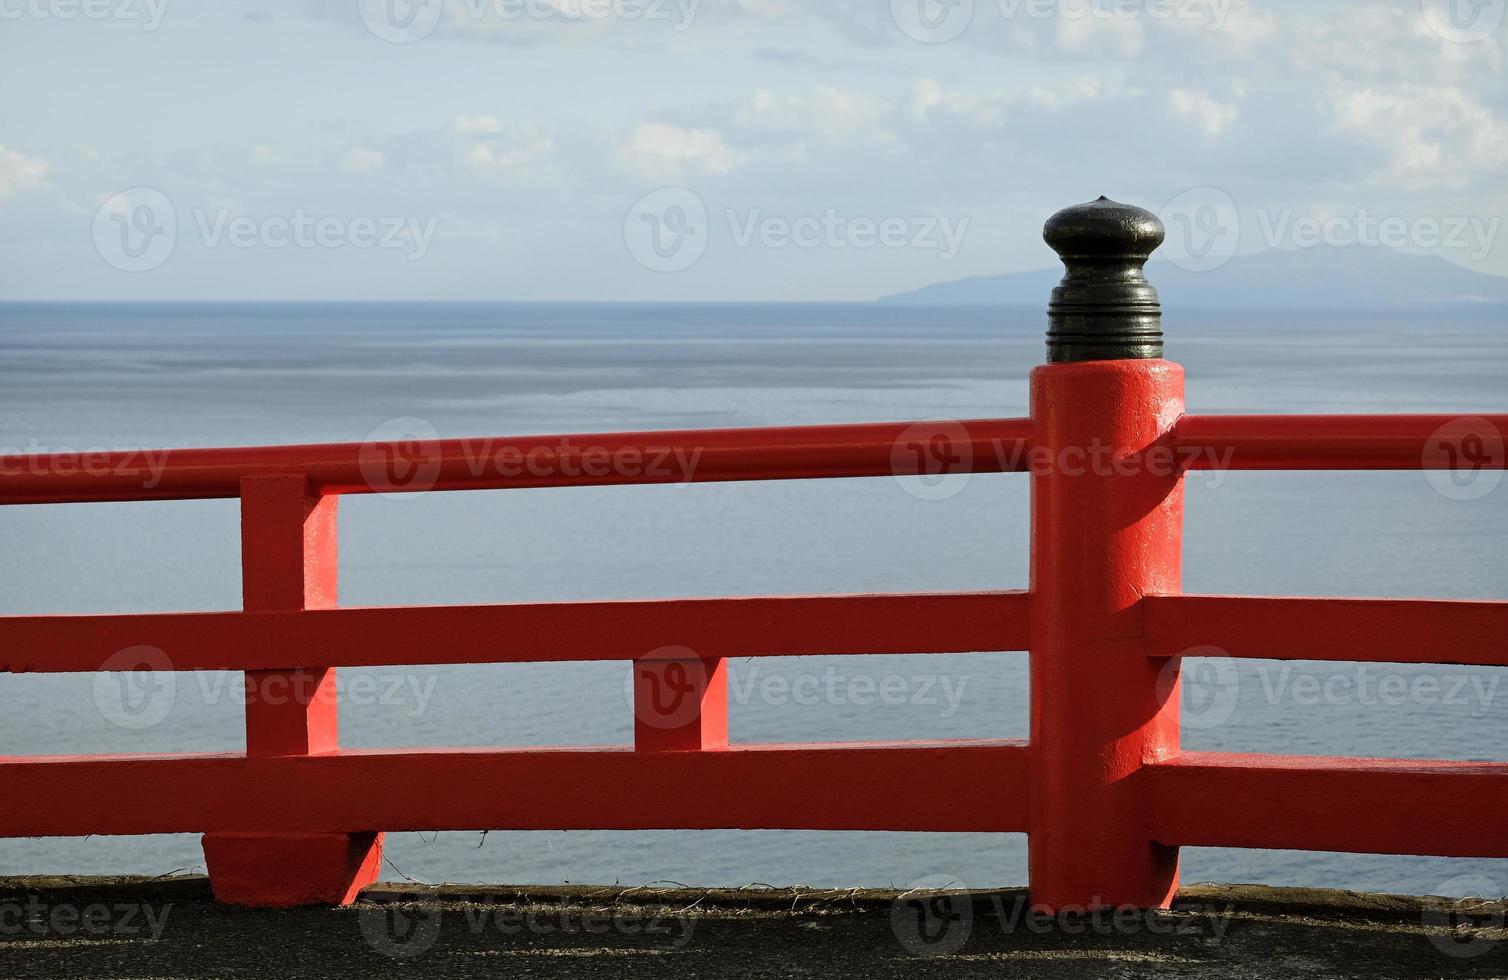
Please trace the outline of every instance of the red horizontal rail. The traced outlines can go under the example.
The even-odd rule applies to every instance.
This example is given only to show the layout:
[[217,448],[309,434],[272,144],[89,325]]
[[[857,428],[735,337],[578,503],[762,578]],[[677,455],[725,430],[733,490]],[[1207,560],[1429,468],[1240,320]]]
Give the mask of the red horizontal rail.
[[1196,648],[1215,647],[1221,655],[1241,658],[1508,666],[1508,602],[1495,601],[1174,595],[1148,597],[1144,600],[1146,651],[1152,657],[1181,656]]
[[[1017,472],[1053,465],[1033,455],[1029,418],[799,427],[530,436],[286,446],[113,451],[0,456],[0,504],[216,498],[237,497],[241,478],[250,475],[299,475],[324,494],[900,476],[942,472]],[[1296,416],[1184,416],[1175,427],[1172,447],[1178,464],[1193,469],[1425,469],[1454,467],[1463,448],[1486,465],[1502,467],[1508,415]]]
[[1022,743],[1001,741],[740,746],[691,752],[634,752],[630,747],[461,750],[340,751],[321,755],[250,758],[239,756],[0,757],[0,825],[8,836],[205,832],[294,834],[393,830],[580,829],[706,829],[729,828],[991,832],[1027,829],[1027,751]]
[[1179,459],[1194,469],[1282,470],[1398,470],[1442,469],[1465,465],[1504,466],[1504,434],[1508,432],[1508,415],[1449,415],[1188,415],[1180,419],[1173,430]]
[[230,612],[17,617],[0,617],[0,672],[95,672],[118,651],[135,646],[156,647],[167,657],[157,670],[256,670],[393,665],[622,660],[639,658],[665,646],[688,647],[704,658],[828,654],[928,653],[1026,650],[1029,625],[1029,596],[1022,591],[576,602],[471,606],[337,608],[258,613]]
[[831,478],[915,475],[946,467],[946,472],[994,472],[1025,468],[1030,421],[1022,419],[534,436],[236,448],[182,449],[0,457],[0,504],[236,497],[243,475],[296,475],[306,476],[316,491],[327,494]]
[[1508,812],[1508,763],[1261,755],[1191,752],[1140,771],[1150,791],[1152,837],[1165,844],[1474,857],[1508,857],[1508,835],[1501,832],[1502,816]]

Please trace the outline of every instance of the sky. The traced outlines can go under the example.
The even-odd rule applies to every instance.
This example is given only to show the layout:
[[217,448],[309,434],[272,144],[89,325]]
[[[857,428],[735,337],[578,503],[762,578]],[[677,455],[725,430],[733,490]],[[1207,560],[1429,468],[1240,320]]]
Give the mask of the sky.
[[743,300],[862,300],[942,281],[1052,266],[1040,225],[1056,209],[1104,194],[1157,211],[1169,227],[1168,258],[1197,270],[1265,249],[1347,245],[1435,254],[1476,270],[1508,276],[1508,248],[1498,240],[1508,201],[1508,0],[305,0],[0,0],[0,299]]

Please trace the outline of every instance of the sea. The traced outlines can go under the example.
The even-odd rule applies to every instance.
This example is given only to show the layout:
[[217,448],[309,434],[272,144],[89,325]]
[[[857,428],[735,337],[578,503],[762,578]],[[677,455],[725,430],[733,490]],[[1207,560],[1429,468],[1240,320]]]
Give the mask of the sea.
[[[0,453],[357,441],[417,421],[451,437],[1024,416],[1029,370],[1043,359],[1040,309],[851,304],[0,304]],[[1028,583],[1028,497],[1022,474],[975,475],[945,492],[898,478],[349,496],[340,503],[340,602],[352,605],[452,604],[719,595],[1021,589]],[[1508,489],[1499,471],[1448,484],[1416,472],[1198,472],[1188,478],[1184,588],[1201,593],[1508,599]],[[1187,367],[1189,411],[1204,413],[1502,413],[1508,410],[1508,317],[1500,310],[1169,314],[1166,353]],[[942,878],[967,888],[1018,885],[1027,879],[1023,835],[760,831],[551,832],[391,833],[384,877],[430,882],[899,886]],[[1219,685],[1190,683],[1184,711],[1187,749],[1508,761],[1508,687],[1499,668],[1249,661]],[[238,609],[238,512],[235,500],[0,506],[0,615]],[[731,738],[738,743],[1027,736],[1027,656],[1005,653],[753,659],[731,663]],[[605,745],[632,741],[625,663],[368,668],[342,672],[342,743],[352,747]],[[0,755],[241,751],[244,747],[236,674],[179,674],[161,718],[120,717],[117,675],[0,675]],[[1184,881],[1252,882],[1441,894],[1508,892],[1508,861],[1185,848]],[[0,839],[0,874],[163,874],[204,869],[197,836]],[[1503,834],[1500,822],[1442,804],[1436,817],[1466,835]],[[904,791],[926,796],[929,773],[917,770]]]

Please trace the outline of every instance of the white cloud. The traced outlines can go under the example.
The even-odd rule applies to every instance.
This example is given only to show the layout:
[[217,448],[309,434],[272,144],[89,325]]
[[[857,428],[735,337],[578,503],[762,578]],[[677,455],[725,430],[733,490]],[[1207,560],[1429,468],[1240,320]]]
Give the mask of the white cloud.
[[637,169],[651,176],[679,175],[689,171],[701,171],[714,174],[726,174],[738,167],[745,159],[725,143],[721,133],[713,129],[690,128],[661,123],[646,123],[638,126],[620,153],[621,158]]
[[252,147],[249,154],[250,161],[256,166],[272,166],[287,162],[288,158],[287,154],[278,149],[266,144],[257,144]]
[[1219,101],[1206,93],[1184,88],[1175,88],[1169,94],[1172,106],[1179,115],[1193,119],[1208,138],[1220,135],[1237,117],[1237,109],[1234,104]]
[[40,185],[45,182],[49,169],[48,162],[40,156],[31,156],[0,144],[0,202],[23,190]]
[[477,143],[465,151],[465,161],[468,167],[476,173],[493,175],[511,171],[523,171],[531,168],[554,149],[554,141],[546,135],[536,135],[514,142],[503,140],[493,140]]
[[1068,0],[1068,8],[1079,12],[1070,16],[1060,16],[1057,21],[1057,44],[1061,49],[1071,52],[1103,51],[1117,56],[1130,58],[1142,53],[1146,43],[1146,31],[1142,18],[1096,16],[1089,0]]
[[814,138],[843,139],[856,134],[875,134],[875,126],[893,109],[890,101],[882,97],[853,92],[819,84],[806,93],[777,95],[766,89],[759,89],[734,112],[733,119],[737,126],[780,133],[798,133]]
[[1383,89],[1366,87],[1336,92],[1330,101],[1337,127],[1358,139],[1381,148],[1389,163],[1381,176],[1393,183],[1455,188],[1466,187],[1474,177],[1508,174],[1508,122],[1481,102],[1475,93],[1451,86],[1405,85]]
[[381,169],[386,161],[384,155],[381,151],[360,147],[352,147],[343,154],[339,163],[340,170],[345,173],[354,174],[368,173]]
[[453,131],[458,134],[494,134],[501,131],[500,123],[496,117],[489,115],[470,116],[461,114],[455,117],[453,124]]

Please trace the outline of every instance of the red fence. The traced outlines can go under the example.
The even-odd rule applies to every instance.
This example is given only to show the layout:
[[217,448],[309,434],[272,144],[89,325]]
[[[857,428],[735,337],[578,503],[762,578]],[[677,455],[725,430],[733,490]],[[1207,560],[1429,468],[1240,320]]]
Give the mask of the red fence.
[[[240,497],[242,513],[243,612],[0,617],[0,672],[100,671],[120,650],[145,645],[167,652],[172,670],[243,670],[259,683],[287,683],[296,698],[247,704],[245,755],[0,757],[0,836],[201,832],[215,893],[224,901],[277,905],[347,902],[377,875],[384,830],[740,828],[1027,832],[1033,897],[1040,903],[1166,905],[1175,890],[1180,844],[1508,857],[1508,838],[1495,828],[1508,811],[1508,764],[1180,752],[1177,671],[1180,654],[1215,645],[1234,657],[1508,666],[1508,602],[1188,596],[1179,589],[1183,473],[1189,469],[1502,469],[1508,417],[1386,416],[1186,416],[1181,368],[1146,347],[1145,314],[1119,301],[1135,273],[1074,271],[1086,251],[1144,260],[1119,229],[1102,232],[1096,204],[1072,211],[1092,247],[1050,239],[1070,264],[1052,309],[1059,348],[1033,375],[1030,419],[238,449],[173,450],[147,461],[132,454],[0,458],[0,504]],[[336,506],[342,493],[879,476],[1027,471],[1033,496],[1031,591],[367,608],[336,605]],[[808,745],[728,745],[726,657],[1030,651],[1031,739]],[[635,663],[635,744],[605,748],[344,750],[338,747],[334,669],[359,666],[625,659]],[[698,464],[679,474],[645,464],[680,450]],[[1142,347],[1103,357],[1116,329]]]

